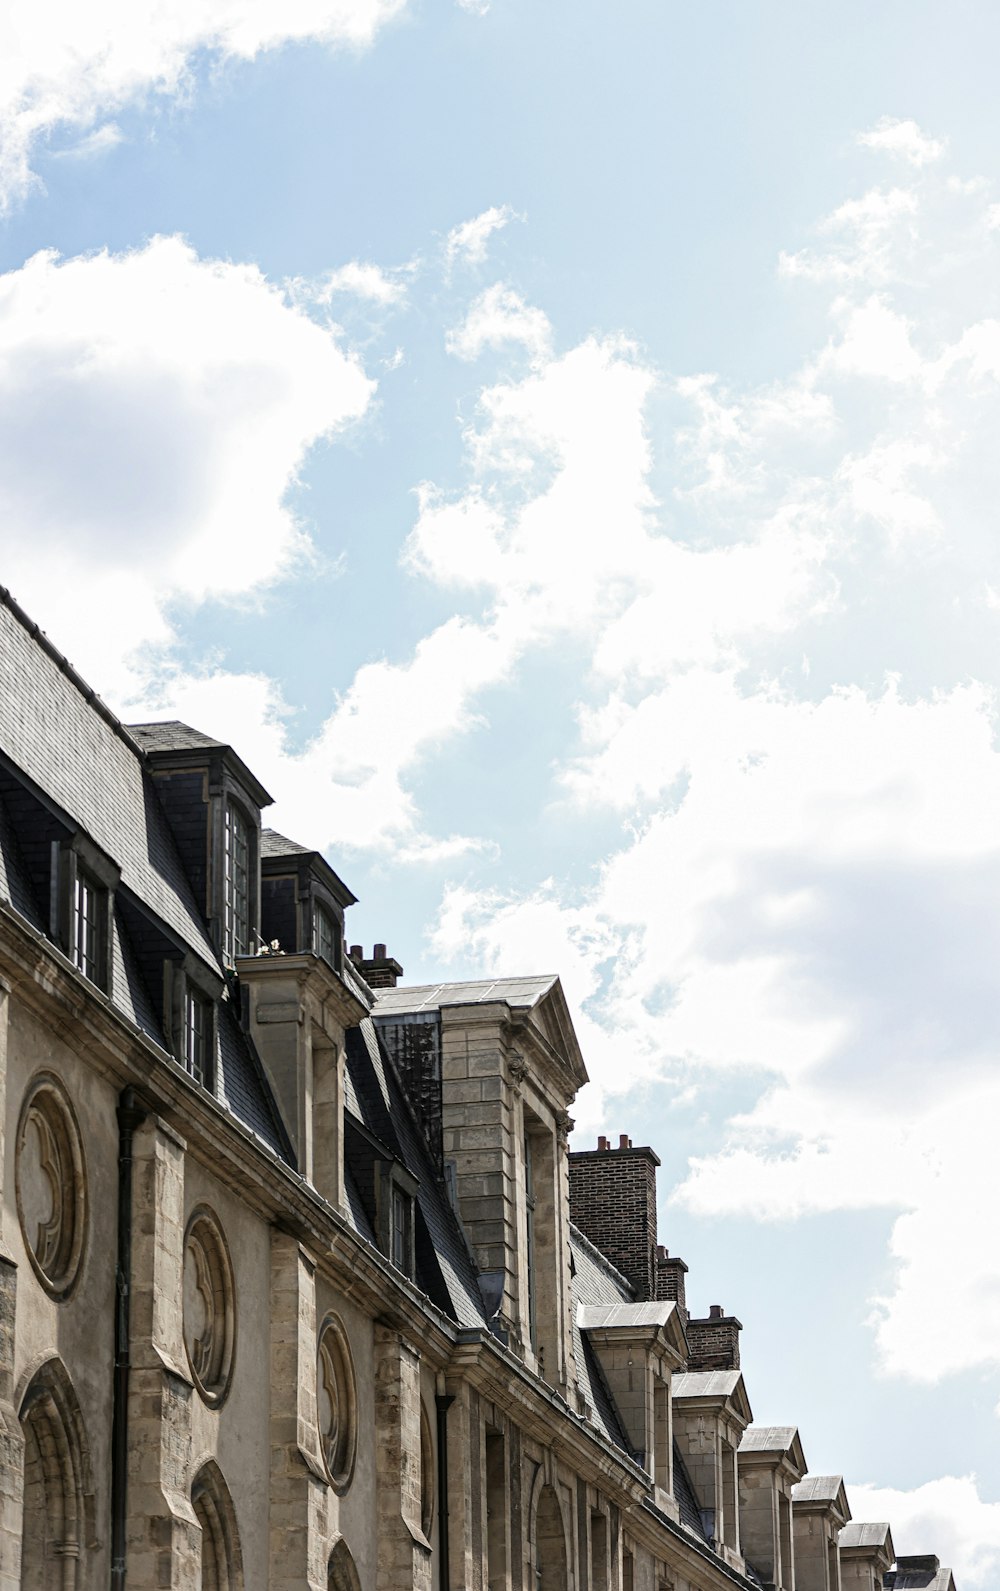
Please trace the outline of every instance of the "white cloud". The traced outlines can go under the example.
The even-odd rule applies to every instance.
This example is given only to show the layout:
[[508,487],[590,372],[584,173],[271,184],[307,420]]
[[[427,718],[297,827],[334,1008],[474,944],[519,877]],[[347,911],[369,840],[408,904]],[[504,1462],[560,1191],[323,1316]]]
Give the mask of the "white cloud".
[[992,1503],[981,1498],[975,1475],[945,1476],[908,1491],[852,1482],[847,1488],[854,1518],[890,1520],[894,1546],[898,1555],[934,1554],[953,1571],[959,1591],[987,1591],[995,1584],[1000,1565],[1000,1502]]
[[527,304],[520,295],[504,283],[496,283],[481,294],[471,307],[463,323],[446,334],[446,346],[449,352],[463,360],[474,361],[488,347],[495,350],[511,343],[522,345],[535,363],[539,363],[549,354],[551,347],[551,326],[544,312]]
[[[309,554],[309,543],[286,499],[309,448],[363,414],[374,386],[331,334],[294,309],[254,266],[200,259],[182,239],[157,238],[140,250],[63,260],[44,252],[0,278],[0,518],[9,528],[4,562],[8,581],[82,668],[114,692],[128,679],[123,660],[143,640],[168,640],[164,600],[244,597]],[[115,626],[93,623],[114,592],[117,597]]]
[[910,236],[919,207],[916,191],[896,187],[891,189],[872,189],[860,198],[846,201],[821,223],[817,231],[829,242],[819,251],[809,248],[792,253],[782,252],[779,257],[779,269],[783,275],[819,282],[883,281],[893,273],[894,247],[901,235]]
[[53,152],[53,158],[73,160],[83,160],[96,157],[119,145],[125,137],[116,122],[108,122],[102,124],[70,146]]
[[83,6],[68,0],[12,0],[0,10],[0,211],[27,192],[34,178],[30,165],[38,145],[55,129],[68,126],[85,132],[104,116],[151,97],[176,96],[190,87],[192,64],[198,53],[249,60],[263,52],[297,40],[365,47],[384,24],[401,10],[406,0],[286,0],[280,8],[253,0],[172,0],[162,5],[150,0],[96,0]]
[[872,128],[858,135],[858,142],[864,147],[887,153],[902,159],[913,166],[919,168],[939,160],[945,152],[945,143],[925,135],[914,120],[883,116]]
[[457,264],[476,265],[485,262],[489,237],[519,217],[509,204],[489,208],[478,215],[456,226],[448,233],[445,244],[445,260],[446,272],[450,274]]
[[352,261],[328,273],[314,289],[312,295],[316,302],[329,304],[336,295],[349,295],[384,306],[400,303],[405,296],[406,288],[398,273],[391,273],[372,263]]

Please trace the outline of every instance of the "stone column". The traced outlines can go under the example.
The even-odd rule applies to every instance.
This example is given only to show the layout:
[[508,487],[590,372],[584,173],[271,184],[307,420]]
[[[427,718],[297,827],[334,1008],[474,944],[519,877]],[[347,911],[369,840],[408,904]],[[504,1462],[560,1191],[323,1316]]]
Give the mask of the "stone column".
[[[20,1555],[23,1484],[23,1438],[13,1399],[17,1266],[7,1248],[6,1236],[0,1224],[0,1591],[15,1591],[20,1583]],[[7,1039],[10,992],[6,984],[0,981],[0,1185],[3,1185],[6,1107]]]
[[431,1547],[421,1527],[420,1355],[391,1326],[375,1325],[376,1480],[378,1536],[377,1581],[379,1591],[431,1591]]
[[188,1373],[183,1339],[184,1183],[185,1143],[165,1122],[149,1116],[136,1131],[133,1143],[133,1207],[129,1406],[127,1568],[129,1591],[196,1591],[201,1579],[200,1532],[190,1496],[192,1382]]
[[328,1484],[321,1455],[317,1423],[317,1333],[314,1264],[295,1236],[275,1229],[271,1239],[270,1476],[270,1591],[327,1591],[327,1508]]

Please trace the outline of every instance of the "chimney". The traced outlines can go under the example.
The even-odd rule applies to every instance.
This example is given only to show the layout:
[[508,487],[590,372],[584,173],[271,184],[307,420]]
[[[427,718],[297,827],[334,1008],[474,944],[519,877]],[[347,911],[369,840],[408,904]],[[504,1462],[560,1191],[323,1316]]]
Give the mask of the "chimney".
[[657,1300],[671,1300],[677,1303],[680,1314],[687,1320],[685,1278],[689,1266],[678,1256],[670,1256],[668,1249],[661,1245],[657,1245],[656,1252],[655,1296]]
[[570,1219],[631,1283],[637,1300],[648,1301],[656,1297],[656,1169],[661,1163],[650,1147],[634,1148],[628,1135],[620,1135],[619,1148],[612,1148],[607,1137],[600,1137],[597,1150],[575,1152],[569,1155]]
[[350,958],[372,990],[396,987],[398,979],[403,975],[403,968],[395,959],[387,955],[385,943],[374,944],[372,957],[365,960],[363,946],[354,944],[350,948]]
[[735,1317],[726,1315],[722,1305],[711,1305],[707,1318],[696,1319],[688,1318],[687,1331],[689,1347],[688,1371],[696,1371],[740,1369],[739,1335],[743,1324]]

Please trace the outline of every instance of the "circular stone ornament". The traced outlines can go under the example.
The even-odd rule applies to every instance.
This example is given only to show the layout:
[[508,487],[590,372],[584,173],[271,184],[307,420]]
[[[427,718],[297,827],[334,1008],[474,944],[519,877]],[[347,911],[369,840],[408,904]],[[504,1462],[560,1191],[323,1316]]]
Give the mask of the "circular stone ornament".
[[186,1352],[193,1379],[204,1401],[216,1408],[226,1399],[232,1378],[236,1340],[235,1285],[229,1249],[218,1220],[209,1208],[201,1205],[191,1213],[185,1234],[183,1288],[183,1332]]
[[60,1081],[50,1074],[40,1074],[29,1086],[22,1105],[15,1152],[16,1200],[22,1235],[32,1267],[46,1291],[59,1302],[68,1297],[76,1283],[83,1254],[87,1225],[87,1180],[81,1135],[70,1101]]
[[324,1461],[331,1484],[338,1495],[347,1492],[353,1477],[357,1446],[357,1399],[355,1373],[347,1334],[339,1318],[332,1314],[327,1316],[321,1328],[318,1343],[317,1388],[318,1426]]

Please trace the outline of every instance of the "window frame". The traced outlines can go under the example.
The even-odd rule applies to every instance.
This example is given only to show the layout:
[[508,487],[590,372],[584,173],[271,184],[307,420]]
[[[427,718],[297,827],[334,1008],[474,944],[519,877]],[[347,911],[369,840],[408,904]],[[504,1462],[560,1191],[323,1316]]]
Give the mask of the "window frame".
[[[222,862],[222,935],[224,960],[231,966],[238,957],[253,954],[255,902],[254,876],[255,872],[255,826],[241,803],[228,794],[224,799]],[[234,857],[234,837],[241,839],[244,854],[242,864],[245,938],[237,942],[238,901]]]
[[[399,1162],[382,1160],[379,1164],[377,1183],[378,1235],[380,1248],[396,1270],[410,1280],[415,1280],[416,1257],[415,1248],[415,1228],[416,1198],[419,1186],[417,1179]],[[401,1257],[405,1263],[400,1264],[397,1255],[396,1237],[398,1230],[402,1232],[403,1249]],[[401,1210],[405,1219],[402,1228],[397,1228],[396,1215]]]
[[107,995],[111,995],[114,894],[120,878],[120,869],[80,830],[67,839],[51,841],[50,900],[50,934],[81,975]]
[[[218,1002],[224,985],[214,976],[188,952],[182,959],[164,961],[164,1026],[168,1047],[175,1060],[194,1084],[214,1096],[217,1092],[219,1035]],[[204,1027],[201,1035],[202,1061],[200,1077],[195,1069],[190,1049],[192,1012],[200,1010],[204,1018]]]

